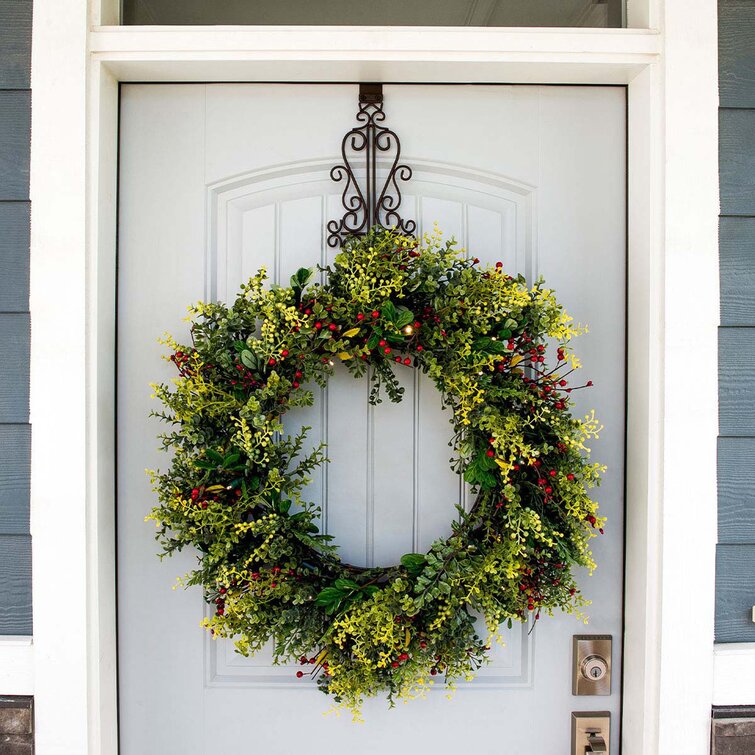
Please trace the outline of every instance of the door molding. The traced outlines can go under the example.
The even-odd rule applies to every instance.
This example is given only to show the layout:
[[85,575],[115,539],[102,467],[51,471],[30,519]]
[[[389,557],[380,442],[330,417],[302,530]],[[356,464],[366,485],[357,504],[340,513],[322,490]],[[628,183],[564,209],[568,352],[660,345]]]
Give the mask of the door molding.
[[118,81],[337,81],[620,84],[628,86],[628,256],[627,558],[623,744],[626,755],[674,752],[707,754],[712,693],[717,404],[716,344],[718,316],[717,26],[715,0],[639,0],[630,4],[630,17],[659,30],[450,29],[97,27],[100,18],[114,19],[114,1],[37,0],[34,21],[31,187],[32,207],[31,278],[32,345],[31,369],[34,688],[39,755],[117,752],[114,476],[115,441],[114,392]]

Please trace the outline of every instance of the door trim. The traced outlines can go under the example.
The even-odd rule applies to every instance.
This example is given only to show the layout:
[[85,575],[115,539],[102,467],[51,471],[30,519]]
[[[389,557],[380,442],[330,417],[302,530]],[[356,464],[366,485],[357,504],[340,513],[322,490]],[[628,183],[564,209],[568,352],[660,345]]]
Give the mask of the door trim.
[[[90,26],[102,17],[99,3],[83,0],[35,2],[33,67],[31,302],[32,322],[31,380],[34,643],[37,750],[41,755],[117,752],[114,494],[114,343],[118,98],[118,81],[198,81],[239,80],[435,82],[625,84],[628,88],[628,255],[628,300],[627,559],[623,750],[626,755],[664,752],[707,753],[712,689],[716,476],[718,275],[717,54],[716,3],[712,0],[649,0],[638,18],[654,20],[662,31],[642,30],[273,29],[172,27],[111,28]],[[695,615],[690,615],[690,585],[695,591]]]

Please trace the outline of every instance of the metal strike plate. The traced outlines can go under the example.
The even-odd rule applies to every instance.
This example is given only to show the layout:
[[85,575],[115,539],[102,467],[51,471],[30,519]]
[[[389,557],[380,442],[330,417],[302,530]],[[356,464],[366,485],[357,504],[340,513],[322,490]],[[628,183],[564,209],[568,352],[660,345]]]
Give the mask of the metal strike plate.
[[612,639],[611,635],[574,635],[573,640],[573,685],[572,694],[577,695],[611,695],[611,671]]
[[604,711],[581,711],[572,713],[571,726],[571,755],[587,755],[591,753],[600,753],[604,755],[610,755],[610,712]]

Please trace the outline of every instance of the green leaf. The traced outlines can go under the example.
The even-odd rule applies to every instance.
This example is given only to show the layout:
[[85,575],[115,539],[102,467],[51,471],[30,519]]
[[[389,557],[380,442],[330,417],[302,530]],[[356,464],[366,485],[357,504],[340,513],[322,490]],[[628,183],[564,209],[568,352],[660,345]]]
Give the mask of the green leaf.
[[335,580],[335,586],[339,589],[345,592],[356,590],[359,590],[359,585],[352,580],[340,578]]
[[246,349],[241,352],[240,357],[242,364],[249,369],[254,369],[256,365],[256,359],[253,353]]
[[366,345],[368,350],[373,350],[378,344],[380,339],[379,335],[373,333],[369,339]]
[[394,322],[397,329],[400,329],[413,322],[415,318],[413,313],[409,309],[402,305],[397,308],[397,317]]
[[216,465],[223,465],[223,457],[219,453],[212,449],[206,449],[206,454],[209,460],[213,462]]
[[426,555],[411,553],[401,557],[401,563],[413,577],[418,577],[422,579],[421,575],[428,563]]
[[386,318],[389,322],[394,323],[396,322],[398,315],[397,309],[393,303],[389,299],[382,304],[380,311],[384,318]]
[[326,587],[318,594],[315,600],[315,604],[322,606],[328,606],[341,601],[342,596],[342,591],[334,587]]
[[297,301],[302,291],[315,273],[313,268],[300,268],[290,277],[290,288],[294,291],[297,296]]
[[283,500],[279,502],[278,507],[280,513],[287,514],[291,507],[293,501],[287,500]]
[[410,553],[402,556],[400,560],[401,565],[411,570],[424,567],[427,562],[427,558],[424,554]]
[[474,349],[479,352],[491,354],[502,354],[508,351],[504,343],[486,336],[484,336],[476,339],[473,345]]

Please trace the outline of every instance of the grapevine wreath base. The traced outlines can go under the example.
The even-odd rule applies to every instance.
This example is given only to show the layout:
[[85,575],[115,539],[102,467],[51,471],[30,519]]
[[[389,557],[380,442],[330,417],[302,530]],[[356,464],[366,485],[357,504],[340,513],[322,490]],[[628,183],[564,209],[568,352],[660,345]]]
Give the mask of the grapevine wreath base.
[[[567,344],[580,331],[540,280],[530,289],[522,277],[507,276],[500,263],[485,268],[436,234],[421,241],[380,230],[347,242],[319,283],[311,283],[313,270],[299,269],[287,287],[264,288],[264,269],[243,286],[234,304],[200,303],[190,309],[192,344],[184,347],[167,338],[179,376],[169,385],[154,386],[164,410],[156,414],[170,425],[161,443],[173,455],[168,471],[151,473],[160,504],[151,513],[165,554],[190,546],[199,551],[198,567],[185,578],[186,585],[201,585],[215,612],[204,623],[215,637],[233,638],[239,652],[248,656],[273,640],[276,662],[300,661],[296,676],[315,680],[320,689],[357,716],[364,699],[385,692],[390,700],[421,695],[438,675],[448,683],[470,677],[484,662],[500,624],[533,619],[556,608],[574,612],[586,604],[572,576],[573,567],[595,567],[587,543],[604,524],[586,490],[598,484],[602,467],[589,461],[585,442],[601,430],[593,414],[577,420],[570,413],[571,373],[580,365]],[[310,473],[326,461],[324,446],[303,453],[306,427],[293,437],[283,434],[282,417],[289,409],[313,404],[312,383],[325,386],[336,362],[345,365],[354,377],[370,376],[372,403],[403,398],[394,370],[420,369],[432,378],[451,412],[455,469],[474,489],[477,497],[469,513],[460,508],[449,537],[435,541],[426,554],[408,553],[390,568],[359,568],[340,561],[331,537],[318,531],[319,508],[301,498]],[[484,629],[477,628],[473,614],[484,616]]]

